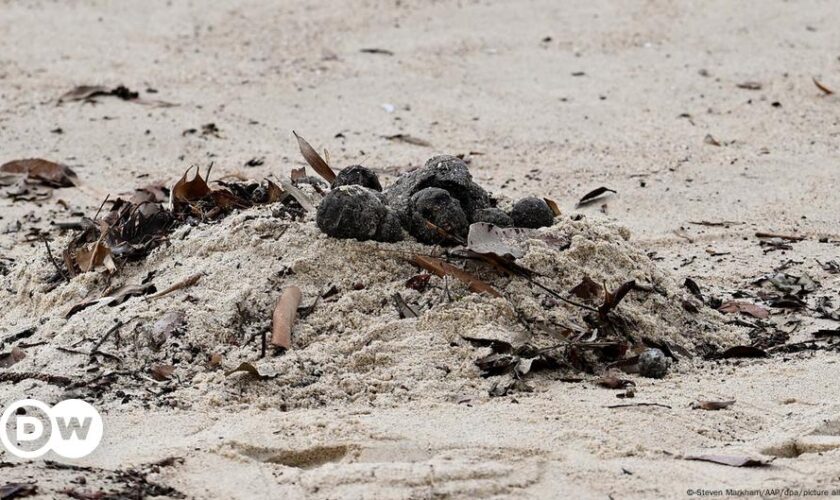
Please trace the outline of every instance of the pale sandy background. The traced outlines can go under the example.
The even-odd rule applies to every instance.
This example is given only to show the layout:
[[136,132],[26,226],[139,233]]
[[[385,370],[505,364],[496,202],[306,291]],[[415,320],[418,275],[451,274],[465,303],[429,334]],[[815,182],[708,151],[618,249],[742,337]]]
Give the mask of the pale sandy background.
[[[840,144],[840,98],[822,95],[812,82],[812,76],[840,92],[840,4],[832,1],[439,1],[319,2],[0,2],[0,161],[39,155],[74,166],[85,186],[56,194],[89,214],[105,196],[155,179],[174,180],[191,163],[215,162],[217,175],[241,171],[250,176],[283,175],[301,163],[290,130],[329,150],[335,163],[386,168],[420,164],[436,152],[472,153],[472,172],[481,183],[514,196],[531,193],[552,196],[569,212],[580,195],[601,184],[618,190],[602,214],[598,205],[582,210],[588,217],[610,219],[629,227],[639,245],[659,255],[676,274],[733,290],[788,259],[797,260],[829,289],[838,285],[813,262],[837,256],[837,245],[816,242],[819,236],[840,239],[836,190]],[[688,488],[840,488],[838,367],[836,353],[816,353],[723,365],[708,363],[660,381],[639,381],[645,400],[673,405],[672,411],[654,408],[603,409],[616,401],[612,393],[588,386],[559,383],[533,395],[466,406],[448,402],[363,411],[357,408],[296,411],[248,408],[214,413],[112,413],[105,417],[111,433],[89,464],[114,468],[179,454],[186,464],[164,470],[156,479],[196,497],[534,497],[629,498],[684,497]],[[124,84],[148,97],[176,103],[178,107],[156,108],[107,99],[96,105],[55,105],[55,98],[78,84]],[[58,206],[0,203],[0,254],[13,258],[34,250],[9,225],[20,218],[44,225]],[[680,455],[706,450],[766,454],[778,449],[809,451],[762,469],[739,469],[678,459]],[[265,458],[288,453],[322,453],[338,446],[339,461],[307,469],[284,468]],[[786,253],[763,254],[753,232],[801,233],[811,238]],[[21,480],[29,475],[60,488],[65,477],[35,467],[0,471],[0,477]],[[687,404],[698,398],[739,400],[726,412],[691,411]],[[404,132],[431,142],[431,148],[392,142],[382,137]],[[181,133],[212,122],[221,130],[219,138]],[[688,225],[699,220],[743,222],[726,228]],[[760,91],[737,88],[744,81],[761,82]],[[264,166],[243,167],[252,157],[265,157]],[[361,53],[364,48],[388,49],[393,55]],[[708,133],[723,144],[719,148],[703,142]],[[731,254],[710,257],[708,249]]]

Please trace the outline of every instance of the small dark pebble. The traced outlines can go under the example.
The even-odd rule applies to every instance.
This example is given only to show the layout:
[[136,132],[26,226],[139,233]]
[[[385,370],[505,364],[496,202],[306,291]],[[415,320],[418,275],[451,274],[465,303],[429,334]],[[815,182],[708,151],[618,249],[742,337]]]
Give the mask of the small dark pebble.
[[544,200],[536,197],[528,197],[520,200],[515,204],[511,212],[511,217],[515,227],[532,228],[538,228],[550,226],[554,223],[554,213]]
[[468,232],[469,223],[460,202],[443,189],[431,187],[423,189],[411,196],[409,205],[411,216],[409,231],[418,241],[429,244],[448,243],[453,243],[425,224],[425,220],[452,234],[464,238]]
[[513,220],[509,215],[499,208],[487,208],[485,209],[477,210],[474,215],[474,222],[485,222],[501,227],[513,227]]
[[341,169],[332,184],[332,188],[334,189],[340,186],[349,185],[359,185],[377,191],[382,191],[382,187],[376,173],[365,167],[358,165],[354,165]]
[[643,352],[639,357],[638,365],[640,375],[650,378],[662,378],[666,375],[669,365],[669,360],[660,349],[652,348]]

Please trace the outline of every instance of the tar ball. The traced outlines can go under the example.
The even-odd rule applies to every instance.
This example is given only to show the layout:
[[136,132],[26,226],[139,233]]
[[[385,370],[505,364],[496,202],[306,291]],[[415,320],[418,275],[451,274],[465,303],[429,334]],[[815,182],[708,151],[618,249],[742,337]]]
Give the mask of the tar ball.
[[371,240],[392,242],[402,240],[402,232],[394,227],[398,219],[381,200],[381,194],[373,190],[357,185],[347,185],[332,190],[321,202],[317,210],[316,222],[320,230],[329,236],[337,238],[356,239],[360,241]]
[[520,200],[514,205],[511,214],[515,227],[530,228],[538,228],[550,226],[554,223],[554,213],[544,200],[536,197],[528,197]]
[[487,208],[478,210],[474,214],[474,222],[483,222],[495,225],[495,226],[505,228],[511,227],[514,225],[511,217],[501,209],[497,208]]
[[429,244],[450,243],[436,230],[427,226],[426,221],[430,222],[436,226],[455,236],[465,237],[468,231],[469,223],[459,201],[452,196],[448,191],[438,188],[425,188],[411,196],[409,205],[410,217],[409,232],[420,242]]
[[358,165],[354,165],[345,168],[338,172],[332,184],[332,189],[346,185],[358,185],[381,192],[382,187],[376,174],[368,168]]
[[670,361],[660,349],[652,348],[645,350],[639,357],[638,364],[640,376],[659,379],[664,377],[668,370]]

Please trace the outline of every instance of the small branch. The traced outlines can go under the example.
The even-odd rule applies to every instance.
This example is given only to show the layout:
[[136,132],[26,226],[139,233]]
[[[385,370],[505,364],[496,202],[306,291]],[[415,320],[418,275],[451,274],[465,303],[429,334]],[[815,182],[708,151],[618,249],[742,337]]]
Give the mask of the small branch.
[[45,237],[41,239],[44,242],[48,256],[54,266],[61,277],[68,283],[70,282],[69,278],[66,275],[62,269],[60,268],[51,251],[48,240]]
[[92,349],[89,355],[92,358],[97,354],[99,349],[107,340],[112,334],[121,328],[125,324],[121,321],[118,321],[115,325],[110,328],[100,339]]

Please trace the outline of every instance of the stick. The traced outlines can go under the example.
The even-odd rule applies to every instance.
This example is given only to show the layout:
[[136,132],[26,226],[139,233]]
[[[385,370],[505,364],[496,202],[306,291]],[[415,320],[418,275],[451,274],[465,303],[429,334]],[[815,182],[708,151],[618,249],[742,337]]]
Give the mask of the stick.
[[639,406],[652,406],[665,408],[670,409],[673,407],[667,405],[656,403],[631,403],[629,404],[624,404],[610,405],[605,407],[612,409],[617,408],[632,407]]
[[190,276],[183,280],[178,282],[166,289],[160,292],[153,295],[148,296],[148,299],[155,299],[169,294],[175,291],[191,286],[195,284],[200,280],[203,275],[199,273]]
[[122,327],[124,323],[121,321],[117,321],[117,323],[108,330],[97,343],[92,349],[90,353],[92,359],[96,353],[97,354],[99,349],[104,343],[111,335]]
[[784,240],[793,241],[801,241],[807,239],[805,236],[787,235],[773,233],[761,232],[756,232],[755,236],[759,238],[779,238]]
[[272,319],[272,331],[271,344],[276,347],[280,347],[285,349],[289,349],[291,344],[291,334],[294,322],[296,318],[297,309],[300,304],[302,296],[300,288],[294,285],[292,285],[286,288],[278,300],[274,309]]
[[42,237],[42,240],[45,244],[48,256],[57,271],[68,284],[70,281],[63,271],[58,265],[52,253],[47,239]]

